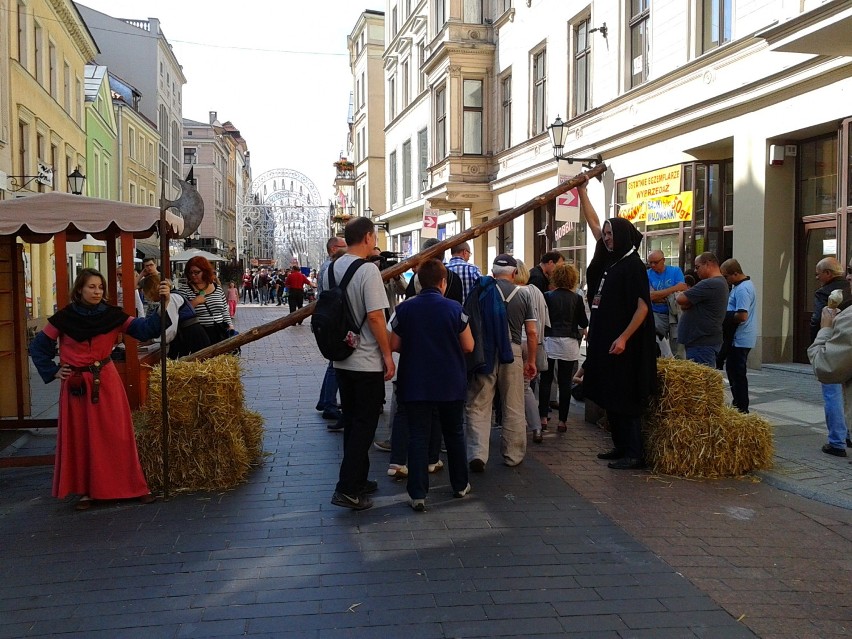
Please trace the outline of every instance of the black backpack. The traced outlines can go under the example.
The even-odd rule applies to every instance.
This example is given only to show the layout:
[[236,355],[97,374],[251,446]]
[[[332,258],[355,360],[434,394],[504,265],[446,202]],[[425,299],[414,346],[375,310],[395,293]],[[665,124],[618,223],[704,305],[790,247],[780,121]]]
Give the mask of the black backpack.
[[367,316],[358,323],[354,318],[346,294],[346,289],[356,270],[367,262],[363,259],[357,259],[347,269],[339,285],[335,281],[333,263],[328,266],[328,288],[322,291],[317,301],[311,321],[312,330],[319,349],[325,358],[334,361],[340,361],[349,357],[355,350],[362,325]]

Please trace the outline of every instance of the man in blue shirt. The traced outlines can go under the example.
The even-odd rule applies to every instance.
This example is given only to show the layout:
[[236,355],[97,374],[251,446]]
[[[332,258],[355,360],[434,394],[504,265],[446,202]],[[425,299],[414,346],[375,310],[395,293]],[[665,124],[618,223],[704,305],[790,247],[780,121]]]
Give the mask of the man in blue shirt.
[[447,265],[447,269],[458,275],[461,280],[463,291],[462,303],[466,300],[467,296],[472,288],[478,281],[481,276],[481,272],[475,264],[468,264],[471,254],[470,246],[466,241],[451,249],[451,257],[450,261]]
[[726,369],[733,398],[733,406],[743,413],[749,413],[749,400],[747,375],[747,359],[749,351],[756,345],[757,325],[755,313],[756,305],[756,296],[754,287],[749,277],[744,274],[738,261],[732,258],[723,262],[720,266],[722,274],[731,287],[726,313],[732,314],[736,327],[732,344],[726,360]]
[[666,265],[665,257],[662,251],[656,250],[648,254],[647,262],[649,267],[647,273],[650,285],[650,291],[656,334],[661,341],[668,339],[672,355],[677,353],[677,316],[671,313],[668,301],[670,295],[683,291],[687,289],[682,271],[677,267]]

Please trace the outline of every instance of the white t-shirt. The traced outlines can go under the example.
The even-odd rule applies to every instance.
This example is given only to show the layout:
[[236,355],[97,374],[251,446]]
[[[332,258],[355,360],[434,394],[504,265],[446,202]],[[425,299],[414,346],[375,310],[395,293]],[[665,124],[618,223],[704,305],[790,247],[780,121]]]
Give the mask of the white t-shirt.
[[[346,288],[349,305],[356,323],[361,323],[360,343],[353,353],[346,359],[334,362],[334,368],[367,372],[384,372],[382,353],[366,319],[367,312],[389,308],[388,301],[380,271],[368,262],[358,268]],[[328,268],[333,269],[336,283],[340,283],[349,267],[358,257],[354,255],[346,254],[334,261]],[[327,270],[323,277],[322,283],[324,290],[330,288]]]

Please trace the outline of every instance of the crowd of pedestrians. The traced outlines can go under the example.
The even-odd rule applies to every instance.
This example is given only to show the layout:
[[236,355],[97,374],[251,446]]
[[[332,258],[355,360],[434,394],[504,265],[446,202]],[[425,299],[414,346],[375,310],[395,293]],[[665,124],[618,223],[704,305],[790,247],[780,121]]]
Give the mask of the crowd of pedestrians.
[[[291,313],[303,306],[306,290],[328,291],[343,279],[345,300],[356,328],[349,332],[351,355],[328,363],[316,408],[329,423],[328,431],[343,432],[343,457],[331,503],[355,510],[370,509],[377,482],[369,479],[371,445],[390,452],[389,477],[406,480],[412,509],[425,511],[430,475],[445,468],[440,456],[445,451],[452,495],[461,499],[471,491],[470,473],[483,473],[495,459],[512,468],[524,462],[528,438],[541,445],[553,406],[557,408],[557,433],[567,432],[570,400],[581,395],[605,411],[613,447],[596,455],[615,470],[644,468],[641,417],[657,388],[657,357],[679,357],[727,371],[734,408],[749,413],[748,357],[757,340],[756,290],[737,259],[720,260],[710,251],[695,256],[693,272],[684,274],[657,248],[641,259],[642,234],[624,217],[600,220],[582,182],[578,188],[581,213],[596,242],[586,273],[585,295],[578,290],[578,270],[558,252],[546,252],[532,270],[511,254],[497,254],[485,276],[470,262],[471,248],[465,241],[454,247],[448,264],[440,256],[420,263],[408,283],[400,276],[383,281],[375,227],[368,217],[349,221],[342,237],[331,237],[326,246],[328,257],[310,278],[295,265],[286,272],[263,268],[246,271],[238,288],[234,281],[223,288],[206,258],[194,257],[185,265],[186,282],[174,290],[158,274],[154,260],[147,260],[137,279],[137,321],[107,302],[104,276],[87,268],[75,283],[70,306],[56,314],[32,343],[30,354],[44,381],[61,380],[59,430],[54,495],[80,494],[77,509],[86,510],[94,499],[132,498],[151,501],[134,448],[125,442],[130,420],[126,396],[111,366],[110,350],[119,330],[140,339],[159,335],[159,302],[165,300],[171,358],[188,354],[232,335],[237,303],[281,304],[286,295]],[[852,408],[852,298],[852,262],[846,270],[834,257],[825,257],[815,265],[819,287],[815,294],[808,354],[823,390],[828,440],[821,450],[831,456],[846,457]],[[376,440],[377,424],[386,404],[385,383],[392,380],[389,441]],[[83,423],[111,423],[100,439],[81,436]],[[491,455],[491,432],[499,426],[499,452]],[[123,470],[108,470],[116,453]],[[58,339],[60,363],[53,361]],[[581,367],[582,340],[587,341]]]

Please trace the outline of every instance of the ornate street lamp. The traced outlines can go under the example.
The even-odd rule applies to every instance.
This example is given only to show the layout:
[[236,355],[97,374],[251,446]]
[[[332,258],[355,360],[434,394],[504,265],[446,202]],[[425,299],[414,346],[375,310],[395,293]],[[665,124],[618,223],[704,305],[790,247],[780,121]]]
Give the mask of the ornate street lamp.
[[84,175],[81,174],[78,166],[72,173],[67,176],[68,183],[68,187],[72,194],[77,195],[81,195],[83,191],[84,185],[86,179]]
[[568,125],[557,115],[556,120],[547,127],[553,149],[554,158],[558,161],[563,160],[570,162],[580,162],[585,168],[589,169],[598,164],[602,163],[602,158],[599,154],[592,158],[581,158],[564,156],[563,152],[569,131]]
[[367,207],[364,211],[364,216],[372,221],[376,227],[380,228],[387,234],[389,234],[389,222],[385,221],[382,222],[373,220],[373,210],[371,207]]

